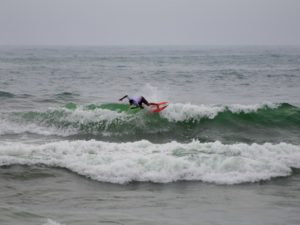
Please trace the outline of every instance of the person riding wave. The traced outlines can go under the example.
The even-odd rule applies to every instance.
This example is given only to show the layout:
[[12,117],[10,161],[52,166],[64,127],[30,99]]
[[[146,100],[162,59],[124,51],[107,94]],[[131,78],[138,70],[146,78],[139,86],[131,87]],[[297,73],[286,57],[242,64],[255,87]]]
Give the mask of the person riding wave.
[[125,95],[125,96],[119,99],[119,101],[121,101],[125,98],[127,98],[129,100],[129,104],[134,106],[136,106],[131,108],[135,108],[139,107],[143,109],[144,108],[142,104],[144,104],[148,106],[154,105],[158,108],[159,108],[159,104],[155,103],[150,103],[142,96],[131,96]]

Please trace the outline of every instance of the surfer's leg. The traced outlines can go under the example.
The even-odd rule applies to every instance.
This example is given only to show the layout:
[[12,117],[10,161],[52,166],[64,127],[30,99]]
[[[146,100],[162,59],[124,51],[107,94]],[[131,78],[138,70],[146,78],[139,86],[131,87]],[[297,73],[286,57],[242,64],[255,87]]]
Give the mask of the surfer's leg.
[[155,103],[149,103],[149,105],[153,105],[157,107],[157,110],[159,108],[159,104]]
[[145,104],[148,106],[151,105],[142,95],[141,102],[140,104],[144,103]]
[[154,105],[155,106],[158,108],[159,108],[159,104],[153,103],[149,103],[142,95],[141,104],[143,103],[147,105],[148,106]]

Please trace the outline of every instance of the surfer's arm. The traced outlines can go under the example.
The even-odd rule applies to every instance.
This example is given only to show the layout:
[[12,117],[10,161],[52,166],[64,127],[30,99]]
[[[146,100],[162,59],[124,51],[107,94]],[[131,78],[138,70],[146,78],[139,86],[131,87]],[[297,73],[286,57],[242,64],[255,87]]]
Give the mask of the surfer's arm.
[[123,99],[128,97],[128,95],[125,95],[125,96],[119,99],[119,101],[122,101]]

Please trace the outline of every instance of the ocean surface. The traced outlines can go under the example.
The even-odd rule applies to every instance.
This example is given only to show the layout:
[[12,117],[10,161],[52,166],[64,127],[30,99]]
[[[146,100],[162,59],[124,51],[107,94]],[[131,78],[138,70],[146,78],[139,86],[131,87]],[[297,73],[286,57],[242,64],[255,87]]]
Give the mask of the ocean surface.
[[[58,47],[0,46],[0,225],[94,225],[99,224],[188,225],[242,225],[265,225],[300,224],[300,46],[156,46]],[[160,113],[151,113],[149,109],[130,109],[127,100],[117,101],[126,94],[136,96],[142,95],[150,102],[169,101],[169,106]]]

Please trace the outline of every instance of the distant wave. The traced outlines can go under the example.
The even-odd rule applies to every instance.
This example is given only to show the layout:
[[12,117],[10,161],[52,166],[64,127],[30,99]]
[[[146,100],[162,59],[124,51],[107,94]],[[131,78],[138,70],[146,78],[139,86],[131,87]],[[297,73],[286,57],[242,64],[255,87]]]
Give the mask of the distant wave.
[[33,96],[29,94],[14,94],[9,92],[1,91],[0,92],[0,99],[2,98],[6,99],[4,98],[16,98],[14,97],[21,98],[29,98]]
[[80,140],[76,141],[63,141],[44,144],[25,144],[13,142],[0,142],[0,166],[17,165],[35,165],[42,164],[51,167],[56,167],[65,168],[88,178],[102,182],[106,182],[123,184],[134,181],[141,182],[147,182],[164,183],[180,181],[200,181],[221,184],[236,184],[248,182],[255,182],[267,180],[277,177],[288,176],[292,174],[292,168],[300,168],[300,145],[294,145],[286,143],[273,144],[269,143],[259,144],[246,144],[240,143],[227,145],[217,141],[208,143],[202,143],[198,141],[193,141],[189,143],[179,143],[175,141],[163,144],[154,144],[145,140],[135,142],[117,143],[113,143],[93,140],[87,141]]
[[9,92],[1,91],[0,92],[0,98],[11,98],[15,97],[15,95]]
[[54,96],[55,99],[60,100],[71,100],[79,96],[79,94],[70,92],[63,92],[59,93],[55,95]]
[[[238,136],[240,132],[244,139],[245,137],[257,134],[259,139],[260,132],[265,132],[265,136],[272,135],[273,130],[290,135],[297,135],[300,131],[300,109],[287,103],[277,104],[235,105],[219,106],[215,105],[170,104],[168,108],[159,114],[154,114],[147,111],[137,109],[133,110],[129,109],[128,105],[111,103],[97,105],[93,104],[82,106],[70,103],[63,107],[50,109],[43,111],[19,112],[9,112],[0,114],[0,134],[15,134],[27,132],[45,135],[57,135],[61,136],[80,135],[91,135],[91,138],[98,136],[102,137],[105,136],[123,138],[121,137],[136,138],[134,139],[121,139],[124,140],[135,140],[153,138],[162,138],[165,140],[192,140],[190,139],[205,137],[207,132],[207,141],[219,140],[218,136],[214,137],[208,135],[227,135],[230,134]],[[261,140],[265,142],[270,140]]]

